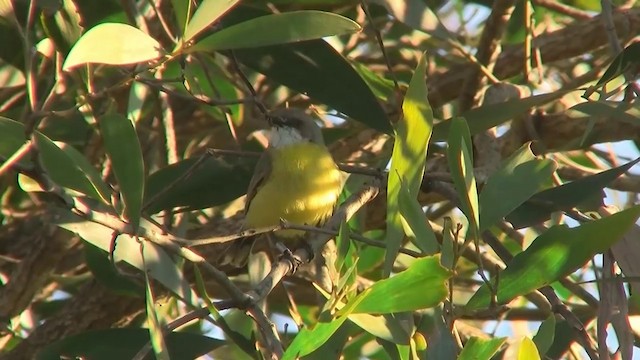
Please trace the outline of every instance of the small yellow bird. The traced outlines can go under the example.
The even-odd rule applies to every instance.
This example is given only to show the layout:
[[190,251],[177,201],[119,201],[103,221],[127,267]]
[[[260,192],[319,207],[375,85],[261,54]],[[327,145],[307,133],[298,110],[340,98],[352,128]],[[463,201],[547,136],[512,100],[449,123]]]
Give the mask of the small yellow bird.
[[[249,186],[245,208],[245,228],[265,227],[279,224],[281,218],[293,224],[321,225],[332,215],[342,188],[342,175],[324,143],[321,131],[313,118],[300,109],[284,109],[275,111],[270,114],[272,125],[268,147],[258,162]],[[276,233],[280,238],[300,237],[304,232],[297,230],[283,230]]]
[[[292,224],[303,224],[320,226],[330,218],[335,208],[344,183],[342,174],[325,145],[320,128],[314,118],[300,109],[291,108],[276,110],[268,114],[272,126],[269,138],[269,145],[259,160],[249,185],[246,199],[244,228],[248,229],[277,226],[282,218]],[[286,239],[303,238],[305,231],[287,229],[275,232],[276,237]],[[243,256],[236,253],[234,257]]]

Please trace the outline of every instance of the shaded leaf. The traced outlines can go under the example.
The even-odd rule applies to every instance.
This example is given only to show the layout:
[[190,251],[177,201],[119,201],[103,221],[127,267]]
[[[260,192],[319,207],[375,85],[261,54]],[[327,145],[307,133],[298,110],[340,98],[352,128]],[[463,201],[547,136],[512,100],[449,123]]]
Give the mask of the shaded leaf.
[[144,165],[139,141],[134,126],[130,120],[118,113],[108,113],[100,119],[100,126],[106,151],[111,163],[115,176],[118,181],[119,188],[125,208],[124,213],[134,229],[137,229],[140,220],[143,196],[144,192]]
[[[357,298],[359,305],[353,309],[353,314],[362,313],[376,314],[418,310],[435,306],[445,299],[448,292],[445,281],[453,274],[440,265],[440,256],[437,255],[418,259],[410,265],[408,269],[397,274],[390,278],[378,281],[370,287],[366,293],[360,294]],[[426,293],[424,289],[430,289]]]
[[501,338],[483,339],[476,337],[471,337],[465,344],[457,360],[490,360],[500,349],[506,341],[508,339],[503,337]]
[[614,180],[640,161],[640,157],[624,165],[573,181],[538,193],[507,216],[506,219],[517,229],[533,225],[549,219],[553,212],[570,209],[596,196],[600,196],[601,190]]
[[464,118],[454,118],[452,122],[451,130],[449,136],[447,150],[447,158],[451,174],[459,199],[461,209],[468,219],[471,228],[475,235],[478,235],[479,219],[479,212],[478,195],[475,177],[473,171],[473,147],[467,123]]
[[186,49],[187,52],[227,50],[258,47],[319,39],[330,36],[343,35],[360,31],[360,26],[353,21],[337,14],[312,10],[302,10],[262,16],[233,25],[216,32],[197,42],[192,46]]
[[[634,42],[625,48],[621,53],[617,55],[597,83],[596,88],[610,81],[616,77],[621,75],[633,66],[640,65],[640,42]],[[589,96],[589,92],[585,92],[585,97]]]
[[[207,159],[193,170],[193,166],[199,159],[187,159],[161,169],[149,176],[146,187],[145,204],[155,197],[155,199],[145,211],[152,214],[168,208],[183,207],[190,210],[206,208],[227,203],[245,194],[249,184],[252,166],[256,163],[258,159],[236,159],[227,161],[214,157]],[[192,174],[178,182],[174,182],[190,170]],[[173,184],[169,191],[165,190]]]
[[110,261],[106,252],[89,242],[86,242],[84,247],[86,263],[91,272],[98,281],[118,294],[141,297],[144,296],[144,288],[141,283],[138,283],[120,274]]
[[433,113],[427,101],[427,89],[425,80],[426,72],[426,56],[423,55],[415,71],[406,94],[403,104],[403,116],[395,125],[395,140],[392,154],[387,187],[387,251],[385,259],[384,274],[389,274],[399,250],[404,235],[399,205],[399,200],[402,181],[406,182],[405,186],[411,198],[416,198],[419,190],[424,172],[426,153],[433,125]]
[[79,65],[87,63],[97,63],[115,65],[127,65],[152,60],[161,57],[163,53],[161,46],[157,41],[145,33],[138,29],[129,25],[118,23],[104,23],[96,26],[87,31],[74,45],[66,59],[63,66],[63,70],[67,71]]
[[[63,357],[76,358],[82,358],[96,360],[131,359],[150,339],[148,330],[143,328],[116,328],[112,329],[87,331],[83,333],[65,338],[47,346],[36,355],[36,360],[58,360]],[[224,341],[193,333],[171,332],[166,338],[170,356],[174,359],[192,359],[204,355],[220,346],[225,345]]]
[[[535,239],[528,248],[518,254],[514,258],[500,274],[500,281],[497,292],[497,302],[503,305],[517,296],[523,295],[566,276],[580,267],[596,254],[605,251],[621,238],[634,224],[640,215],[640,206],[636,206],[607,217],[580,225],[574,228],[570,228],[564,225],[554,226]],[[487,286],[483,285],[473,296],[466,305],[467,309],[472,310],[483,308],[490,305],[490,292]]]
[[[4,160],[9,158],[15,154],[27,141],[25,137],[25,130],[23,124],[14,120],[0,116],[0,155]],[[22,165],[26,165],[30,162],[23,157],[18,163]]]
[[536,334],[532,339],[536,346],[538,350],[539,354],[545,355],[552,345],[555,337],[556,323],[555,315],[551,314],[547,319],[542,322]]
[[434,232],[429,223],[423,210],[416,197],[411,196],[402,182],[399,197],[399,208],[403,222],[409,227],[403,232],[411,237],[414,242],[424,255],[432,255],[438,252],[440,247]]
[[[595,117],[603,117],[617,121],[622,121],[634,125],[640,124],[640,110],[635,103],[631,103],[611,101],[588,101],[574,105],[568,110],[574,110]],[[589,119],[591,120],[595,121],[595,119]]]
[[[265,75],[270,79],[308,96],[315,101],[323,103],[336,110],[349,116],[354,119],[382,132],[391,133],[391,128],[386,113],[370,89],[346,59],[331,46],[323,40],[311,40],[306,42],[236,50],[235,54],[239,62]],[[224,20],[226,26],[263,15],[268,13],[246,7],[239,6],[226,16]]]
[[531,143],[527,143],[505,161],[498,170],[491,175],[483,187],[479,198],[480,216],[480,231],[484,231],[505,217],[537,192],[550,185],[551,176],[556,168],[555,162],[547,159],[538,159],[532,152],[530,147]]

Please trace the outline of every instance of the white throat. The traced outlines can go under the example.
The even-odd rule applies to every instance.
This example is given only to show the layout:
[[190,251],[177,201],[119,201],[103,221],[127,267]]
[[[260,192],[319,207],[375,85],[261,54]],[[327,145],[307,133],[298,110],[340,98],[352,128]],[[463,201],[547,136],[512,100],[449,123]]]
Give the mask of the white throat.
[[269,136],[269,146],[273,148],[280,148],[299,143],[307,141],[300,133],[297,129],[287,126],[283,127],[276,126],[271,129]]

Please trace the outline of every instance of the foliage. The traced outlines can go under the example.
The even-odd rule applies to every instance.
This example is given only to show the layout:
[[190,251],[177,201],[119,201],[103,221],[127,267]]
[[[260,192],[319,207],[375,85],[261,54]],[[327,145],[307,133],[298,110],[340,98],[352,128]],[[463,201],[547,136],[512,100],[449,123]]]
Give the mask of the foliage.
[[[115,1],[0,1],[0,221],[2,352],[7,359],[134,358],[190,359],[207,354],[214,358],[533,359],[577,356],[595,358],[615,352],[631,360],[638,329],[629,323],[636,307],[637,246],[640,178],[632,172],[640,133],[639,93],[640,49],[632,37],[640,32],[639,8],[598,9],[600,2],[428,1],[272,1],[203,0]],[[338,209],[323,231],[308,230],[308,247],[285,243],[293,252],[261,242],[243,266],[225,260],[235,256],[241,231],[243,198],[264,139],[267,111],[284,107],[312,108],[322,117],[324,138],[335,158],[349,174]],[[321,262],[323,266],[302,265],[293,273],[290,256]]]

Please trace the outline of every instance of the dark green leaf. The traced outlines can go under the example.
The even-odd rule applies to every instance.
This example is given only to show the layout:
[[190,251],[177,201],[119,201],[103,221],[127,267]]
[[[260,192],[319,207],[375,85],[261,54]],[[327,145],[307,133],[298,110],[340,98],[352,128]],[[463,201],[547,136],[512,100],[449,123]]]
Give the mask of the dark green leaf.
[[502,164],[501,168],[491,175],[483,187],[479,200],[480,212],[480,231],[484,231],[510,213],[537,192],[550,185],[551,176],[556,168],[555,162],[547,159],[538,159],[531,151],[531,143],[527,143]]
[[402,182],[399,197],[399,208],[402,218],[409,228],[403,231],[408,234],[424,255],[433,255],[439,251],[439,244],[435,235],[417,198],[411,196]]
[[549,219],[551,213],[558,211],[570,209],[596,196],[599,196],[603,188],[640,161],[640,157],[624,165],[593,175],[550,189],[541,192],[535,195],[529,200],[520,206],[505,218],[509,222],[517,229],[533,225]]
[[144,165],[139,141],[134,126],[130,120],[118,113],[110,113],[100,118],[100,126],[106,151],[110,159],[113,170],[117,179],[124,206],[124,212],[134,229],[137,229],[140,220],[143,196],[144,192]]
[[[505,270],[501,271],[497,295],[498,304],[504,304],[516,297],[530,292],[566,276],[580,267],[596,254],[605,251],[622,237],[634,224],[640,214],[640,206],[636,206],[604,218],[583,224],[574,228],[570,228],[564,225],[554,226],[534,240],[528,248],[514,257]],[[469,310],[484,308],[490,304],[490,291],[485,284],[474,295],[466,305]]]
[[[192,168],[198,159],[187,159],[166,167],[150,175],[147,183],[145,199],[145,204],[155,198],[146,211],[151,214],[166,209],[177,207],[184,207],[190,210],[206,208],[227,203],[245,194],[248,187],[251,174],[251,170],[257,159],[230,159],[226,161],[220,158],[208,158],[193,170]],[[191,171],[190,175],[176,183],[175,181]],[[172,188],[167,188],[173,184]]]
[[[386,133],[391,133],[391,129],[386,113],[367,85],[344,57],[323,40],[312,40],[300,43],[277,45],[258,48],[236,50],[235,54],[238,60],[245,65],[265,75],[270,79],[293,89],[344,114],[373,128]],[[232,24],[266,14],[267,13],[245,7],[239,7],[225,17],[225,26]]]
[[467,341],[457,360],[490,360],[499,350],[508,338],[504,338],[481,339],[477,337],[473,337]]
[[84,245],[86,262],[87,266],[98,281],[118,294],[141,297],[144,296],[144,288],[141,283],[138,283],[120,274],[109,260],[107,252],[87,241]]
[[542,322],[538,330],[537,334],[533,337],[533,341],[536,345],[540,354],[545,355],[552,345],[554,341],[555,336],[556,322],[555,315],[551,314],[546,320]]
[[318,39],[330,36],[350,34],[361,30],[360,26],[353,21],[340,15],[326,12],[310,10],[303,10],[262,16],[225,28],[214,33],[197,42],[193,46],[186,49],[187,52],[228,50],[259,47]]
[[406,182],[405,186],[411,198],[416,198],[419,190],[424,172],[426,153],[433,125],[433,113],[427,101],[427,89],[425,80],[426,68],[426,56],[423,55],[415,71],[406,94],[403,104],[403,116],[395,125],[395,140],[392,154],[387,187],[387,250],[384,269],[385,274],[389,274],[399,250],[404,235],[399,205],[399,200],[402,181]]
[[596,85],[598,87],[610,81],[616,77],[621,75],[631,67],[640,64],[640,42],[634,42],[625,48],[621,53],[616,56]]
[[[96,330],[68,337],[47,346],[37,355],[36,360],[58,360],[65,357],[72,358],[80,357],[93,360],[131,359],[150,340],[148,329],[138,328],[118,328],[120,329]],[[220,346],[225,345],[224,341],[193,333],[172,332],[166,336],[169,353],[172,359],[193,359],[206,354]]]
[[[372,313],[376,314],[401,312],[429,308],[435,306],[445,298],[448,292],[446,284],[446,280],[452,275],[450,271],[441,266],[439,256],[431,256],[418,259],[410,265],[408,269],[388,279],[381,280],[369,287],[367,292],[358,296],[359,305],[353,309],[353,313]],[[430,289],[426,293],[424,289]]]
[[[25,137],[25,130],[23,124],[13,120],[0,116],[0,155],[3,159],[3,161],[9,158],[24,145],[28,141]],[[22,165],[26,165],[30,162],[23,157],[18,163]]]

